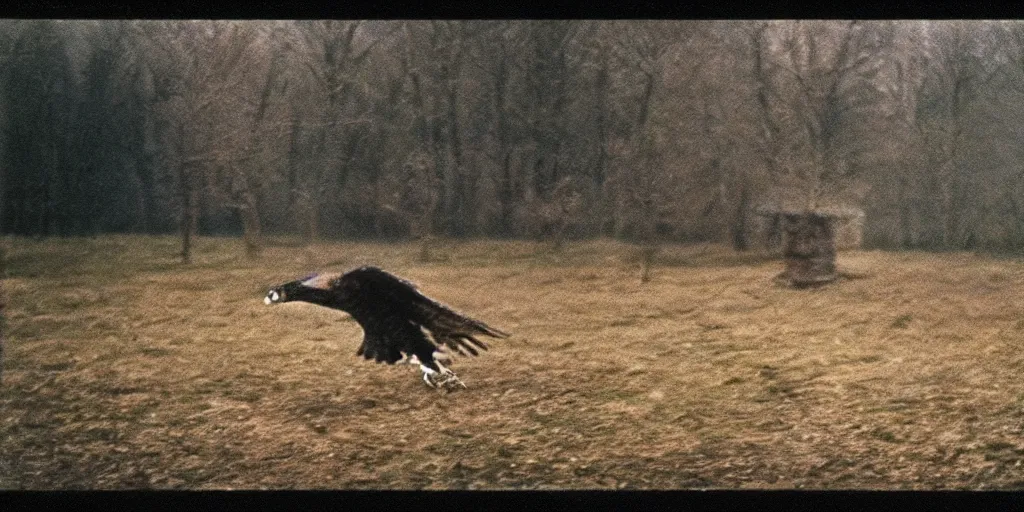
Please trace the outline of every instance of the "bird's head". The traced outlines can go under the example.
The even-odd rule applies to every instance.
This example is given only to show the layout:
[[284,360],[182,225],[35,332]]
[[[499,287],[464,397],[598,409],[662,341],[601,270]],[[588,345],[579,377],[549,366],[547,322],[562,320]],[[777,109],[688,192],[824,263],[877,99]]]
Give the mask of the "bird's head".
[[290,283],[276,287],[269,290],[264,299],[264,304],[270,305],[288,301],[288,292],[287,288]]
[[318,292],[322,292],[325,287],[323,282],[325,275],[317,274],[312,274],[301,279],[289,282],[273,288],[269,290],[264,300],[265,304],[270,305],[278,303],[300,300],[313,300]]
[[303,285],[303,280],[296,280],[271,288],[264,299],[265,304],[270,305],[298,299]]

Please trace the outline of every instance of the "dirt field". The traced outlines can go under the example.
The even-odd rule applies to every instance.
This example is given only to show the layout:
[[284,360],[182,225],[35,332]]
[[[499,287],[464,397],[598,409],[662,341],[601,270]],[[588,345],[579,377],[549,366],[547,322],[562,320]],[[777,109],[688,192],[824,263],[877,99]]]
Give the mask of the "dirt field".
[[[781,261],[704,246],[666,247],[659,255],[651,283],[640,284],[634,248],[606,241],[571,244],[556,255],[533,243],[452,242],[437,249],[438,262],[416,263],[414,245],[339,244],[302,248],[271,247],[260,262],[248,263],[235,240],[201,238],[193,266],[176,263],[174,238],[121,237],[43,241],[8,237],[7,348],[0,397],[0,489],[349,489],[592,489],[597,488],[1024,489],[1024,352],[1024,262],[963,254],[848,252],[839,254],[839,268],[867,276],[810,291],[777,288],[770,279],[782,269]],[[362,335],[359,325],[340,312],[297,303],[268,307],[261,302],[268,287],[319,270],[344,270],[363,263],[377,264],[417,283],[425,293],[514,335],[477,358],[457,358],[452,367],[470,388],[449,395],[426,388],[413,366],[381,366],[354,356]]]

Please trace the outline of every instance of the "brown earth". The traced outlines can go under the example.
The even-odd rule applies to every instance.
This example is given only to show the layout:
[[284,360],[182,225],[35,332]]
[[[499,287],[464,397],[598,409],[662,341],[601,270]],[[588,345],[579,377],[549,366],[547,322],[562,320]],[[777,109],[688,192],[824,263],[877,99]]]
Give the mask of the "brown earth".
[[[839,269],[861,277],[810,290],[790,290],[772,284],[783,263],[763,255],[741,255],[711,246],[666,247],[659,253],[651,282],[640,284],[636,250],[609,240],[570,244],[557,254],[529,242],[452,242],[436,250],[439,262],[415,263],[417,246],[345,243],[302,248],[272,247],[258,263],[245,261],[238,241],[201,238],[193,266],[176,263],[174,238],[113,236],[100,238],[39,241],[8,237],[7,350],[0,396],[0,489],[294,489],[633,488],[1024,489],[1024,353],[1024,262],[972,255],[849,251],[838,254]],[[317,270],[344,270],[363,263],[377,264],[419,284],[426,294],[514,335],[477,358],[457,358],[452,366],[469,388],[449,395],[426,388],[415,367],[379,365],[354,356],[362,331],[346,314],[306,304],[263,305],[266,288]]]

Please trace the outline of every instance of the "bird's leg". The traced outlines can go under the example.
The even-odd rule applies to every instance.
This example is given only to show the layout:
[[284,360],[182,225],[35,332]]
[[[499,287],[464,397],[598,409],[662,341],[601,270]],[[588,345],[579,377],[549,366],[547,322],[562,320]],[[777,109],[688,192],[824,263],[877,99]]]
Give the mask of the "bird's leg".
[[436,385],[434,381],[434,376],[437,375],[437,372],[433,370],[422,364],[419,365],[423,373],[423,379],[426,384],[432,388],[436,388]]
[[450,370],[441,365],[439,362],[435,361],[440,371],[436,371],[421,364],[420,366],[423,373],[423,379],[428,385],[434,388],[440,386],[449,391],[459,388],[467,388],[458,377]]
[[439,361],[435,361],[435,363],[440,369],[440,375],[441,379],[439,383],[440,384],[445,387],[445,389],[450,391],[459,388],[465,389],[466,387],[464,383],[449,369],[443,366]]

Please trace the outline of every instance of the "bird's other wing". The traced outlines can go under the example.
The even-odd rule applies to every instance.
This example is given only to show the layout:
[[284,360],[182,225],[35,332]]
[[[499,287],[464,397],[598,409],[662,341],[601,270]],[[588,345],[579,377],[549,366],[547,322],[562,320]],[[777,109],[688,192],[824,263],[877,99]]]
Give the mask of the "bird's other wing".
[[408,318],[430,332],[436,343],[446,345],[464,356],[467,352],[473,355],[478,355],[477,349],[487,350],[487,346],[475,336],[483,335],[499,338],[505,338],[509,335],[480,321],[464,315],[420,293],[413,284],[376,267],[362,267],[343,275],[337,284],[351,290],[358,290],[361,296],[372,297],[374,302],[386,303],[390,309],[408,316]]
[[[402,355],[399,348],[407,343],[421,341],[424,337],[419,331],[406,332],[410,329],[389,329],[388,324],[373,322],[364,326],[364,339],[357,352],[357,356],[362,356],[367,359],[392,364],[401,359]],[[391,323],[391,327],[401,327],[400,323]]]

